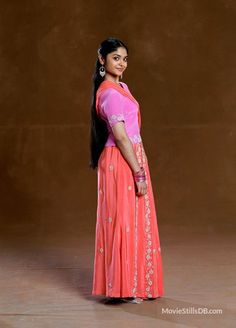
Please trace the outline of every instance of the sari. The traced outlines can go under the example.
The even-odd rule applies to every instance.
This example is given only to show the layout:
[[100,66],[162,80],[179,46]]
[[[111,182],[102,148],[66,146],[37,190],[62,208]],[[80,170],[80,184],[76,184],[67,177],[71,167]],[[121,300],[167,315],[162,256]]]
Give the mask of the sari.
[[[140,166],[144,167],[146,173],[147,193],[141,196],[137,196],[135,183],[131,168],[114,142],[105,146],[98,160],[97,179],[97,204],[93,280],[92,295],[104,295],[108,297],[138,297],[146,299],[160,297],[164,294],[162,259],[155,204],[148,161],[142,141],[131,137],[133,148]],[[122,86],[105,79],[101,84],[97,92],[96,103],[97,115],[107,115],[107,125],[112,125],[123,119],[128,110],[132,107],[136,110],[132,119],[137,119],[139,131],[141,127],[141,118],[139,105],[123,81]],[[123,112],[116,116],[112,111],[115,106],[107,106],[106,113],[102,112],[101,97],[107,92],[103,104],[111,97],[110,91],[126,101]],[[125,118],[125,124],[129,125],[129,120]],[[114,123],[110,117],[118,119]],[[118,104],[119,111],[121,106]]]

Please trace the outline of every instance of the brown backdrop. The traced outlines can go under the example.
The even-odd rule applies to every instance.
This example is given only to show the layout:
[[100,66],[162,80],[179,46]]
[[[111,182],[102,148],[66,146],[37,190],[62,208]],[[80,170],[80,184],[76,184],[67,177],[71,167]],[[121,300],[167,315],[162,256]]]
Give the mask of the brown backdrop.
[[141,132],[149,162],[157,210],[164,265],[165,298],[151,304],[143,305],[142,309],[123,307],[122,318],[128,318],[130,324],[138,328],[138,320],[150,327],[163,326],[174,324],[207,326],[199,316],[163,316],[161,306],[181,307],[215,305],[224,308],[224,316],[210,316],[207,322],[224,326],[221,320],[228,315],[233,327],[234,320],[230,310],[234,307],[233,290],[235,283],[235,270],[233,259],[236,206],[236,67],[236,2],[229,0],[179,0],[131,1],[29,0],[0,0],[0,214],[0,327],[36,327],[54,322],[50,327],[67,327],[78,322],[100,327],[112,321],[120,323],[120,310],[109,311],[91,297],[97,193],[96,171],[89,170],[89,134],[92,79],[99,42],[110,36],[118,37],[129,46],[129,63],[123,79],[141,105],[142,125]]
[[0,202],[2,229],[11,231],[22,225],[25,234],[44,237],[46,232],[76,232],[76,238],[83,227],[93,234],[94,230],[96,205],[96,173],[88,169],[89,151],[89,126],[92,78],[99,42],[111,35],[122,39],[129,46],[129,65],[123,78],[141,105],[142,119],[142,134],[150,164],[159,216],[159,224],[163,229],[169,226],[190,227],[194,230],[201,229],[209,231],[231,231],[236,211],[235,195],[236,191],[236,135],[235,131],[236,113],[236,59],[235,52],[236,4],[231,0],[201,1],[146,1],[144,6],[142,2],[118,3],[114,1],[93,2],[89,1],[1,1],[1,44],[0,63],[1,79],[0,102],[1,197]]

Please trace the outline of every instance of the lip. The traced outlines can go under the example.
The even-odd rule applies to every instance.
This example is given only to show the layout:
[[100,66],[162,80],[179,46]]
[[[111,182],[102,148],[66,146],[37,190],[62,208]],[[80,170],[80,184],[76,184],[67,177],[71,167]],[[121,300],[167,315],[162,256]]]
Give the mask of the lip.
[[117,70],[122,71],[124,70],[120,68],[116,68],[118,69]]

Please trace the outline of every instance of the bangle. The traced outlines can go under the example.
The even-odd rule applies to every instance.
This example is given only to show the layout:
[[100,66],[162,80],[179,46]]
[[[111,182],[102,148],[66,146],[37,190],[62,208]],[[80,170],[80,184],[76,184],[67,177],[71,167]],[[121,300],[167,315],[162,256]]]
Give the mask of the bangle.
[[144,176],[139,176],[141,177],[136,177],[134,178],[135,182],[142,182],[146,181],[146,177]]
[[141,182],[146,181],[146,177],[144,176],[140,176],[138,177],[134,177],[135,182]]
[[146,181],[146,176],[145,171],[143,167],[141,167],[139,171],[135,173],[133,173],[134,177],[134,180],[137,182],[141,182]]

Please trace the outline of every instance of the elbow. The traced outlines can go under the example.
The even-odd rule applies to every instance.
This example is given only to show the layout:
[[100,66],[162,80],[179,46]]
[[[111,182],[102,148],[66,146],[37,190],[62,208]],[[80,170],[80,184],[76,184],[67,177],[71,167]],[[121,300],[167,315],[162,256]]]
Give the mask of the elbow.
[[114,125],[112,128],[113,133],[115,141],[120,144],[127,143],[127,140],[129,140],[129,138],[128,136],[123,122],[119,122],[119,123]]
[[129,140],[128,136],[126,135],[122,135],[115,137],[115,140],[117,144],[118,145],[122,145],[126,144]]

